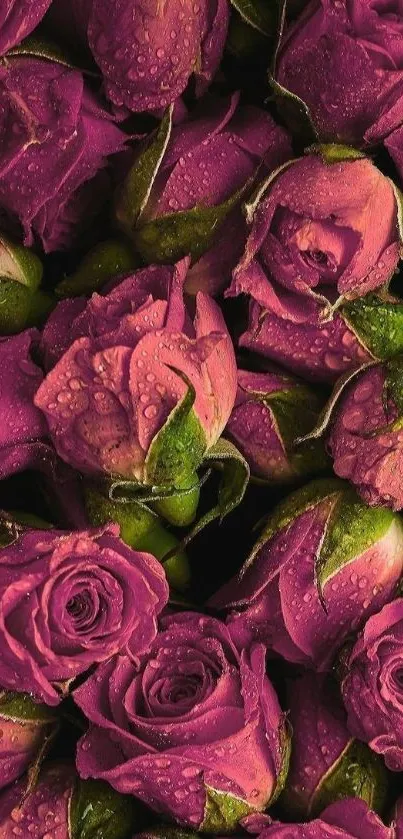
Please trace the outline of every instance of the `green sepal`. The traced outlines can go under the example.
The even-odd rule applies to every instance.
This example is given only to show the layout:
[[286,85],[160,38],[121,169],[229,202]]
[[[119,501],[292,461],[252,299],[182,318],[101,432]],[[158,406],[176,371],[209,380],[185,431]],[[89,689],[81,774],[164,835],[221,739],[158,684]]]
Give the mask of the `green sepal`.
[[381,813],[386,803],[388,791],[388,774],[383,761],[380,756],[376,754],[365,744],[353,739],[348,744],[337,762],[320,782],[312,797],[308,811],[303,815],[310,818],[315,818],[328,806],[338,800],[351,797],[363,799],[373,811]]
[[280,741],[281,767],[278,775],[275,789],[266,807],[272,806],[278,800],[284,789],[289,771],[292,747],[292,729],[288,720],[284,715],[283,723],[279,729]]
[[268,0],[231,0],[232,5],[247,24],[255,29],[260,33],[266,36],[272,36],[276,30],[277,22],[277,15],[275,3],[268,2]]
[[22,723],[34,723],[40,725],[49,725],[58,718],[54,710],[45,704],[35,703],[29,694],[6,691],[2,690],[0,693],[0,719],[7,719]]
[[384,360],[398,353],[403,351],[403,303],[397,298],[383,299],[373,293],[364,297],[346,303],[340,311],[340,315],[355,334],[362,345],[377,360]]
[[4,280],[0,278],[0,335],[6,335],[15,334],[25,329],[29,316],[31,306],[32,294],[31,290],[18,282],[10,280]]
[[131,839],[134,828],[136,812],[135,801],[131,796],[118,794],[109,784],[102,781],[77,779],[72,795],[69,814],[69,839]]
[[[111,521],[116,522],[120,527],[120,535],[124,542],[135,550],[149,552],[160,560],[178,545],[178,540],[163,527],[158,516],[144,504],[133,502],[125,504],[115,502],[107,497],[96,486],[89,484],[84,484],[84,499],[87,515],[91,524],[97,528]],[[187,591],[190,581],[190,566],[185,551],[179,550],[172,557],[165,562],[164,567],[168,582],[173,589],[179,592]]]
[[270,47],[271,41],[268,37],[250,25],[237,13],[233,13],[231,16],[226,45],[226,51],[240,62],[246,62],[254,64],[259,58],[267,52],[268,44]]
[[341,144],[333,143],[328,144],[314,144],[307,148],[305,153],[310,154],[318,154],[326,164],[333,164],[343,162],[353,161],[359,159],[365,159],[367,155],[353,147]]
[[171,135],[172,127],[173,106],[170,106],[163,118],[154,139],[135,161],[126,178],[115,202],[115,217],[118,224],[127,235],[131,236],[136,225],[147,205],[153,185],[161,164]]
[[293,133],[297,134],[301,140],[304,140],[306,145],[313,143],[318,141],[318,136],[307,104],[299,97],[280,84],[276,79],[277,60],[286,23],[287,0],[280,0],[279,7],[278,38],[277,43],[272,62],[272,66],[268,74],[269,83],[272,91],[275,103],[279,112]]
[[64,65],[74,70],[77,66],[69,55],[55,42],[35,35],[31,35],[7,52],[6,57],[19,56],[27,56],[35,58],[50,60],[57,63]]
[[[270,411],[278,430],[279,436],[287,453],[288,460],[295,477],[304,475],[315,474],[325,470],[331,462],[325,451],[324,445],[321,440],[309,440],[296,446],[296,428],[299,433],[308,433],[315,425],[321,406],[321,402],[309,387],[302,385],[288,390],[274,392],[262,398],[260,394],[255,394],[255,398],[261,399]],[[289,474],[291,480],[293,475]]]
[[197,205],[190,209],[167,214],[157,218],[147,221],[136,228],[133,235],[135,245],[137,250],[146,263],[175,263],[185,256],[190,255],[194,263],[212,246],[216,238],[219,228],[229,214],[240,202],[244,194],[251,185],[250,181],[220,205],[210,207],[203,205]]
[[56,295],[60,298],[88,295],[100,290],[108,280],[136,269],[138,264],[131,247],[125,242],[111,239],[106,241],[99,243],[91,250],[85,256],[74,273],[63,280],[58,284],[55,290]]
[[388,360],[385,365],[386,372],[385,385],[384,384],[386,398],[391,398],[395,404],[401,418],[403,414],[403,355],[400,355]]
[[37,290],[41,282],[43,271],[43,267],[41,261],[31,250],[13,242],[2,233],[0,236],[0,280],[11,280],[19,283],[32,291]]
[[206,799],[203,822],[199,828],[200,832],[222,835],[230,834],[238,827],[241,820],[252,813],[257,811],[247,802],[230,794],[218,791],[206,785]]
[[396,185],[392,179],[388,179],[389,181],[395,196],[397,208],[397,226],[399,235],[400,243],[400,256],[403,257],[403,194],[399,187]]

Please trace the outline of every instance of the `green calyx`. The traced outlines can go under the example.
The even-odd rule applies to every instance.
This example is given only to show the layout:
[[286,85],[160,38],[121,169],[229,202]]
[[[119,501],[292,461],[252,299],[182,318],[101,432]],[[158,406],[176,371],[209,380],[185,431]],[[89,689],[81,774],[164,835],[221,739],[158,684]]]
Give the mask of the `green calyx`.
[[131,248],[126,242],[111,239],[97,244],[83,259],[74,273],[60,282],[55,290],[56,295],[61,298],[89,295],[102,289],[106,282],[111,279],[127,273],[137,268],[138,264]]
[[338,479],[318,479],[293,493],[276,507],[270,516],[264,529],[247,562],[245,567],[251,564],[259,551],[276,533],[292,524],[297,518],[310,510],[321,510],[323,526],[323,536],[315,557],[315,575],[318,591],[322,599],[325,584],[344,567],[367,550],[384,536],[392,525],[398,521],[397,517],[390,509],[368,507],[358,496],[350,485]]
[[122,795],[118,793],[108,784],[102,781],[77,779],[72,795],[70,809],[69,839],[131,839],[134,829],[136,810],[135,800],[130,796]]
[[234,832],[242,819],[256,811],[254,808],[245,801],[230,794],[218,791],[206,785],[206,799],[203,822],[199,828],[200,832],[207,833],[212,833],[224,835]]
[[13,242],[2,233],[0,239],[0,334],[6,335],[16,333],[32,325],[41,324],[51,309],[53,304],[52,299],[40,289],[43,269],[39,258],[30,250]]
[[331,165],[342,162],[354,161],[360,159],[365,159],[367,155],[353,147],[341,144],[329,143],[331,144],[315,144],[309,147],[305,152],[309,154],[316,154],[320,155],[324,163]]
[[397,421],[398,425],[400,426],[403,413],[403,355],[400,355],[388,360],[385,365],[386,374],[384,388],[386,398],[390,398],[394,403],[400,415],[399,419]]
[[6,691],[0,691],[0,718],[11,720],[24,724],[35,724],[47,726],[56,720],[57,718],[51,708],[47,705],[34,702],[28,694]]
[[274,4],[268,3],[267,0],[231,0],[231,4],[241,17],[246,24],[256,30],[262,35],[270,37],[275,33],[277,25],[277,12]]
[[374,359],[383,360],[403,351],[403,303],[396,298],[388,297],[384,299],[374,294],[344,304],[340,312],[343,319],[356,335],[361,344],[367,349]]
[[367,745],[356,740],[351,740],[337,761],[331,768],[315,790],[305,816],[311,818],[317,817],[327,806],[340,799],[351,797],[363,799],[371,809],[377,812],[382,812],[387,799],[388,781],[387,771],[383,762],[379,755],[375,754]]

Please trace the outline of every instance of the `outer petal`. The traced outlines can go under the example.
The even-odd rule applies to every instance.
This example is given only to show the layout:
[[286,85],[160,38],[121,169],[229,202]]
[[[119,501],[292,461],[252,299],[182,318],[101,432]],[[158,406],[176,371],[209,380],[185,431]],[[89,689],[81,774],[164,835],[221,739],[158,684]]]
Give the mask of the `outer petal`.
[[50,6],[51,0],[4,0],[0,12],[0,54],[2,55],[24,39],[38,24]]

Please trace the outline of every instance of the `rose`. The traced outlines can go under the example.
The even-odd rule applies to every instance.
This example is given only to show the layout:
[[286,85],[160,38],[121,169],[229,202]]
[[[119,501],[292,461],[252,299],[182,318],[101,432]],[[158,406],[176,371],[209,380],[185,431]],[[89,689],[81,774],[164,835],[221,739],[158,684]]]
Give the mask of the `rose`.
[[337,474],[353,482],[361,496],[371,505],[385,504],[396,510],[403,508],[402,457],[402,442],[401,419],[402,415],[401,384],[403,357],[397,356],[384,364],[371,367],[358,374],[346,388],[330,415],[331,425],[328,445],[334,460],[334,469]]
[[[287,133],[274,122],[268,113],[255,107],[239,103],[239,92],[229,97],[206,97],[190,117],[171,130],[165,153],[161,155],[161,161],[145,207],[134,229],[132,219],[126,220],[137,249],[148,264],[154,261],[172,261],[170,253],[164,245],[164,232],[169,222],[173,227],[173,236],[168,239],[168,247],[173,249],[176,258],[192,253],[194,263],[187,276],[186,289],[194,294],[198,289],[216,294],[229,284],[231,273],[242,253],[246,240],[246,224],[241,205],[252,185],[253,179],[271,171],[291,157],[291,145]],[[142,154],[135,161],[127,181],[130,194],[129,205],[138,202],[138,176],[144,179]],[[117,218],[126,213],[127,192],[124,188],[117,204]],[[193,215],[191,245],[185,233]],[[217,224],[211,214],[215,207]]]
[[308,475],[323,470],[327,464],[324,449],[316,441],[295,446],[296,438],[311,430],[315,424],[321,405],[320,401],[312,390],[300,382],[281,372],[254,373],[238,369],[238,390],[235,405],[226,428],[226,436],[233,441],[248,462],[253,476],[272,482],[285,482],[294,480],[300,475]]
[[5,0],[0,9],[0,55],[4,55],[7,51],[23,40],[38,24],[44,15],[52,0]]
[[0,831],[4,839],[12,839],[16,836],[39,837],[53,836],[57,839],[75,839],[86,836],[112,836],[116,839],[128,839],[132,834],[134,818],[133,804],[130,799],[119,795],[104,783],[83,782],[77,777],[73,767],[67,764],[48,764],[43,767],[38,781],[30,791],[26,793],[27,783],[26,778],[9,787],[0,795]]
[[388,283],[399,261],[399,236],[397,220],[397,200],[392,183],[367,158],[348,158],[349,152],[339,147],[324,147],[317,152],[287,164],[265,182],[249,211],[251,230],[244,255],[237,267],[229,294],[247,293],[262,307],[277,315],[299,323],[318,319],[318,305],[328,312],[345,300],[360,297]]
[[223,587],[209,602],[214,608],[231,609],[229,624],[233,636],[240,645],[254,639],[264,642],[269,648],[289,661],[315,667],[321,671],[329,668],[336,653],[349,634],[363,624],[366,618],[392,599],[402,572],[403,554],[403,530],[399,517],[387,509],[367,507],[346,483],[336,480],[316,480],[290,495],[273,510],[257,543],[239,575]]
[[346,716],[337,687],[331,679],[317,676],[307,672],[296,679],[289,681],[288,688],[289,718],[293,734],[293,740],[290,767],[282,797],[283,809],[295,819],[305,819],[317,817],[326,806],[341,798],[356,797],[363,799],[373,810],[380,811],[385,803],[385,793],[387,789],[387,780],[383,762],[365,745],[353,739],[347,727]]
[[358,798],[350,798],[336,803],[326,808],[319,818],[307,824],[286,824],[274,823],[268,827],[260,834],[259,839],[291,839],[319,839],[367,839],[394,839],[394,833],[392,828],[387,828],[381,821],[376,814],[369,809],[366,803]]
[[401,771],[403,767],[403,703],[402,692],[403,670],[402,664],[403,644],[403,599],[400,598],[385,606],[378,614],[372,616],[367,622],[361,635],[356,642],[346,662],[346,675],[342,684],[343,699],[348,713],[348,725],[353,735],[368,743],[373,750],[383,755],[387,766],[394,771]]
[[[104,172],[108,155],[123,150],[125,136],[114,124],[111,117],[89,89],[85,88],[82,74],[64,64],[31,55],[17,54],[8,57],[0,65],[0,99],[2,103],[0,121],[0,145],[2,160],[2,169],[0,175],[0,210],[10,225],[20,224],[26,246],[39,241],[47,251],[70,247],[84,221],[98,211],[110,188],[108,175]],[[37,189],[40,174],[41,188]]]
[[60,702],[60,693],[69,682],[96,662],[103,661],[123,649],[134,658],[146,650],[156,634],[156,617],[168,600],[168,589],[162,567],[151,555],[134,551],[118,538],[118,526],[111,525],[102,529],[85,532],[69,533],[61,531],[24,529],[15,541],[0,550],[0,684],[4,687],[28,692],[51,706]]
[[311,0],[284,37],[279,56],[277,78],[280,84],[301,98],[307,104],[318,135],[322,140],[372,144],[382,139],[403,122],[403,53],[401,47],[403,31],[403,8],[400,0],[393,0],[387,7],[378,1],[369,3],[364,0],[343,0],[337,5],[320,0]]
[[57,721],[47,706],[34,703],[29,696],[21,693],[9,693],[3,690],[0,694],[1,761],[0,789],[16,780],[30,767],[44,748],[57,729]]
[[103,73],[107,95],[117,106],[124,105],[134,111],[156,110],[174,102],[186,88],[189,79],[194,73],[197,92],[202,93],[214,75],[220,61],[228,28],[229,6],[227,0],[200,0],[198,4],[184,0],[172,0],[168,3],[156,3],[152,0],[118,0],[112,5],[106,0],[92,0],[88,29],[89,43],[95,59]]
[[283,717],[273,688],[265,675],[265,651],[263,645],[257,644],[238,653],[224,624],[217,620],[200,614],[183,612],[163,619],[161,630],[140,668],[136,670],[128,658],[120,656],[102,665],[74,694],[75,700],[91,722],[89,730],[78,745],[77,766],[81,777],[103,778],[117,789],[136,795],[153,809],[174,819],[181,824],[207,832],[229,832],[249,813],[264,809],[274,796],[284,770],[286,734]]
[[196,469],[200,466],[205,452],[215,444],[229,417],[236,396],[236,367],[233,349],[220,309],[208,296],[201,293],[196,297],[196,314],[193,323],[184,306],[182,290],[188,264],[186,259],[175,268],[152,266],[128,276],[104,297],[94,294],[86,306],[83,300],[62,302],[56,310],[44,332],[44,349],[48,358],[63,353],[57,364],[46,377],[35,398],[35,404],[44,411],[56,449],[63,459],[85,474],[122,476],[144,485],[187,488],[197,485]]

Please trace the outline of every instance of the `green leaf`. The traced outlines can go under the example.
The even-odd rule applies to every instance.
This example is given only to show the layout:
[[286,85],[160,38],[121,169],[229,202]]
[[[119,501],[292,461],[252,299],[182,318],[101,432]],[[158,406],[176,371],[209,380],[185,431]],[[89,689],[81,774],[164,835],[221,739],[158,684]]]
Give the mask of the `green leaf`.
[[387,361],[385,365],[386,370],[385,389],[387,396],[392,399],[401,415],[403,414],[403,356],[399,355]]
[[43,704],[35,703],[28,694],[5,691],[0,691],[0,718],[12,720],[24,723],[35,723],[47,725],[56,719],[55,712],[49,707]]
[[269,0],[231,0],[231,3],[246,23],[264,35],[271,36],[276,29],[277,19],[277,12],[275,4]]
[[224,221],[232,209],[238,205],[252,182],[248,181],[244,186],[220,205],[211,207],[198,205],[190,209],[168,214],[144,223],[136,228],[133,235],[136,248],[146,263],[175,263],[185,256],[190,255],[193,262],[197,261],[213,244],[220,226]]
[[206,437],[200,422],[193,409],[195,398],[195,391],[192,385],[182,372],[175,369],[176,373],[187,382],[188,389],[184,397],[172,411],[164,425],[154,438],[148,452],[145,465],[146,482],[151,485],[155,484],[159,486],[172,486],[178,489],[187,489],[195,483],[196,471],[202,461],[206,448]]
[[338,800],[350,797],[363,799],[371,809],[381,814],[386,803],[388,788],[388,777],[383,760],[365,744],[355,740],[351,740],[335,764],[322,779],[315,791],[310,803],[309,811],[305,813],[305,817],[316,818],[328,806]]
[[170,137],[172,129],[172,123],[173,105],[171,105],[161,122],[160,126],[153,141],[139,156],[134,163],[127,176],[115,204],[115,217],[121,228],[130,236],[147,205],[154,182],[164,156]]
[[103,287],[107,281],[122,274],[128,273],[138,266],[136,259],[130,246],[124,242],[112,239],[97,244],[84,258],[74,273],[60,282],[55,289],[56,295],[62,298],[89,295]]
[[70,810],[70,825],[69,838],[74,839],[131,839],[134,828],[135,814],[135,806],[133,797],[119,794],[108,784],[102,781],[77,779],[77,783],[73,792]]
[[378,296],[371,294],[363,298],[359,298],[344,305],[340,313],[344,320],[351,328],[364,348],[377,360],[384,360],[391,356],[403,351],[403,303],[397,299],[384,300]]
[[42,263],[39,259],[31,250],[13,242],[3,234],[0,235],[0,280],[11,280],[19,283],[32,291],[37,290],[41,282],[43,271]]
[[366,154],[350,146],[341,144],[331,143],[329,144],[314,144],[306,149],[306,154],[316,154],[320,155],[325,163],[330,164],[339,163],[345,161],[353,161],[359,159],[366,159]]
[[199,830],[208,833],[215,833],[222,835],[232,833],[238,826],[240,821],[248,815],[256,811],[245,801],[230,794],[218,791],[206,785],[206,801],[203,822]]
[[358,496],[353,488],[348,485],[344,485],[343,490],[339,492],[327,523],[326,531],[316,561],[316,577],[319,591],[323,591],[325,584],[344,567],[367,550],[384,536],[393,525],[400,527],[403,534],[403,525],[395,514],[389,508],[375,507],[369,507]]

